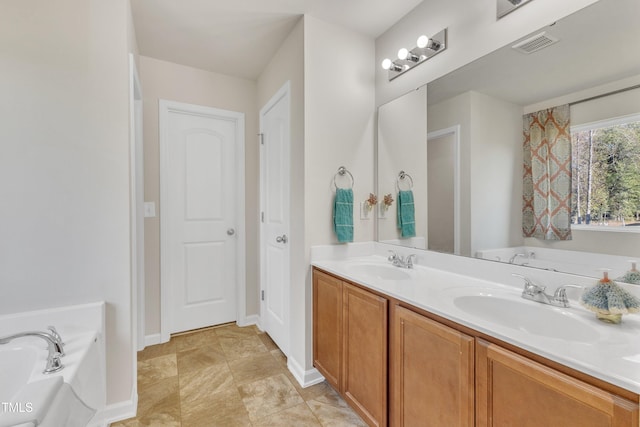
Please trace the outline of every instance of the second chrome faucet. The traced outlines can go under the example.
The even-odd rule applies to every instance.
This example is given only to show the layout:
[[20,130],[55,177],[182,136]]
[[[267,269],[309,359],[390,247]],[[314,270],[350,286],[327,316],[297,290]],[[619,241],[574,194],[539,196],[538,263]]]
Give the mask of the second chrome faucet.
[[570,304],[566,294],[566,288],[582,288],[582,286],[574,285],[563,285],[557,288],[553,295],[545,294],[546,286],[540,286],[532,282],[528,277],[518,274],[512,273],[513,276],[523,279],[525,283],[522,293],[522,298],[545,304],[566,308],[570,307]]

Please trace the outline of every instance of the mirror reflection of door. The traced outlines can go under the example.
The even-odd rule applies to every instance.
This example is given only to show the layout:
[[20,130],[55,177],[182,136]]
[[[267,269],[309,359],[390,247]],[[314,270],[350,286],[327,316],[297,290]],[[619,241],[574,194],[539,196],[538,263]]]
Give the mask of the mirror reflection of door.
[[454,129],[449,129],[442,132],[436,132],[429,134],[427,145],[427,162],[428,228],[428,249],[440,252],[451,253],[456,253],[455,224],[456,213],[455,198],[456,192],[455,187],[456,181],[455,177],[456,171],[456,135]]

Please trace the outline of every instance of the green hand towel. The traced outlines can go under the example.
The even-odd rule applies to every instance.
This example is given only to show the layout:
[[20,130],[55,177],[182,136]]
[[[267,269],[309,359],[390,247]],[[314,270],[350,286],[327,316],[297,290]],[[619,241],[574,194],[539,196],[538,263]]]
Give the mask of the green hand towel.
[[346,189],[338,188],[336,191],[333,216],[334,230],[339,242],[352,242],[354,233],[353,226],[353,193],[352,189]]
[[413,194],[411,190],[405,191],[400,190],[398,193],[397,209],[398,227],[400,229],[402,237],[415,237],[415,211]]

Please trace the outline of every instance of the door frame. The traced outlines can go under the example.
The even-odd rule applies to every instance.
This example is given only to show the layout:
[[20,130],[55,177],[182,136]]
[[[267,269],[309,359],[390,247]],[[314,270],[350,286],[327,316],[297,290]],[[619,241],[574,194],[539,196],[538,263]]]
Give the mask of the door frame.
[[[129,174],[130,196],[130,266],[131,288],[131,326],[132,346],[133,378],[137,378],[137,351],[145,349],[145,287],[144,216],[144,150],[142,114],[143,102],[142,89],[134,55],[130,53],[129,58]],[[137,395],[137,385],[134,384],[132,395]]]
[[169,296],[170,292],[169,284],[162,278],[169,277],[169,252],[168,247],[170,242],[168,218],[162,214],[164,209],[163,200],[168,200],[168,187],[167,183],[169,146],[168,125],[169,114],[173,112],[190,114],[208,117],[222,117],[235,122],[238,142],[236,146],[236,165],[234,178],[237,184],[235,205],[236,215],[239,219],[235,227],[237,239],[236,246],[236,323],[241,324],[246,323],[246,259],[245,194],[245,148],[244,113],[210,107],[160,99],[159,104],[160,183],[160,264],[161,323],[160,328],[161,342],[167,342],[170,338],[171,313]]
[[[284,85],[273,95],[261,109],[259,114],[260,160],[259,190],[260,194],[260,213],[264,212],[266,204],[265,197],[265,183],[263,177],[264,165],[266,161],[263,146],[263,115],[284,97],[288,98],[288,106],[289,128],[288,132],[289,138],[287,150],[284,161],[289,165],[289,175],[287,178],[289,182],[289,191],[286,209],[289,211],[289,225],[286,233],[289,237],[289,245],[293,242],[290,235],[291,209],[291,166],[290,162],[291,156],[291,96],[290,81],[286,81]],[[288,286],[284,289],[285,295],[285,302],[284,306],[286,321],[286,329],[285,334],[287,341],[281,350],[285,356],[289,356],[289,350],[291,342],[290,308],[291,284],[291,247],[289,246],[288,259],[289,257]],[[264,223],[260,217],[259,222],[260,247],[259,249],[260,265],[259,269],[260,291],[260,296],[265,289],[266,281],[265,275],[266,255],[266,248],[264,239],[265,229]],[[260,313],[259,326],[261,330],[264,330],[264,326],[262,314],[266,312],[266,300],[260,299]]]
[[[449,135],[452,135],[454,140],[454,168],[453,172],[454,184],[454,254],[459,256],[461,248],[461,237],[460,232],[461,228],[460,221],[461,216],[460,211],[460,170],[460,133],[461,129],[460,125],[457,125],[427,133],[427,144],[430,139],[434,139]],[[427,248],[428,246],[428,234],[427,236]]]

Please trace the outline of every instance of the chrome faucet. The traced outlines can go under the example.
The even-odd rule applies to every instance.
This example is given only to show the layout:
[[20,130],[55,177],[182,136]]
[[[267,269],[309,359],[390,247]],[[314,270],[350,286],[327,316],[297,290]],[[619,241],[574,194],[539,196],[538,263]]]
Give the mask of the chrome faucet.
[[394,251],[390,250],[391,254],[387,259],[396,267],[412,269],[414,264],[414,259],[416,258],[416,254],[409,254],[406,258],[398,254]]
[[45,374],[56,372],[64,368],[64,365],[61,363],[60,358],[63,354],[62,346],[54,336],[47,332],[32,331],[28,332],[23,332],[1,338],[0,339],[0,344],[6,344],[15,339],[24,337],[33,336],[41,338],[46,341],[48,348],[48,352],[47,363],[44,371],[42,372]]
[[582,288],[581,286],[575,285],[563,285],[557,288],[553,296],[545,293],[546,287],[537,285],[525,276],[513,273],[513,276],[522,278],[525,283],[522,293],[522,298],[549,305],[566,308],[570,307],[570,304],[566,294],[566,288]]
[[566,288],[572,288],[583,289],[583,286],[568,284],[570,285],[563,285],[557,288],[554,294],[552,301],[554,301],[554,305],[565,307],[570,307],[569,301],[566,294]]
[[47,329],[48,329],[51,335],[55,340],[56,347],[56,351],[61,355],[59,356],[63,356],[65,355],[64,348],[64,343],[61,337],[57,331],[55,327],[50,325]]
[[522,253],[516,253],[508,260],[509,264],[513,264],[518,257],[526,257],[526,254]]

